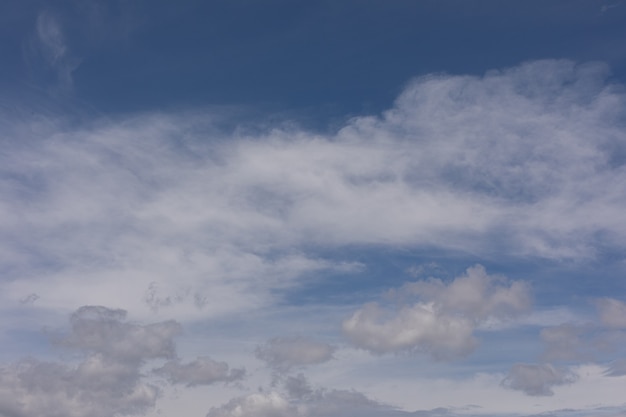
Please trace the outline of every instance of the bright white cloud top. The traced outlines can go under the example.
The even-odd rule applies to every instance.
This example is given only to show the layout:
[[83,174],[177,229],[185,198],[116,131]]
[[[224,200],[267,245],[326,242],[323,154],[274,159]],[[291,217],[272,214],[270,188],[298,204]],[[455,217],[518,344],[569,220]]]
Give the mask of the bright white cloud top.
[[[475,264],[505,258],[518,262],[592,265],[626,249],[626,95],[624,86],[607,81],[608,69],[604,64],[543,60],[475,76],[428,75],[411,81],[390,109],[379,115],[355,117],[331,134],[314,133],[289,125],[225,132],[217,128],[221,115],[210,110],[154,113],[77,124],[61,117],[2,115],[0,128],[7,139],[0,144],[0,236],[2,340],[30,338],[44,324],[57,350],[38,349],[43,358],[20,360],[16,340],[0,373],[0,416],[75,416],[152,415],[196,396],[186,413],[213,417],[274,416],[518,415],[550,412],[556,415],[622,415],[626,410],[623,394],[626,315],[623,294],[610,292],[574,302],[552,298],[534,306],[534,278],[513,279]],[[351,284],[361,295],[324,301],[323,295],[304,305],[293,295],[310,287],[332,289],[338,279],[355,283],[371,266],[354,252],[396,254],[411,250],[473,259],[463,274],[407,277],[370,288]],[[409,360],[424,364],[425,373],[410,378],[401,370]],[[577,320],[537,320],[560,307]],[[494,351],[500,362],[481,371],[481,352]],[[511,345],[531,339],[537,355],[520,354]],[[178,354],[175,338],[187,352],[198,352],[197,358]],[[383,366],[375,382],[365,372]],[[450,373],[456,365],[465,369],[463,376]],[[53,30],[52,21],[42,21],[42,30]],[[623,256],[615,267],[623,278]],[[203,329],[221,327],[222,335]],[[70,333],[61,334],[69,317]],[[55,356],[60,348],[74,353]],[[267,327],[268,316],[280,317]]]

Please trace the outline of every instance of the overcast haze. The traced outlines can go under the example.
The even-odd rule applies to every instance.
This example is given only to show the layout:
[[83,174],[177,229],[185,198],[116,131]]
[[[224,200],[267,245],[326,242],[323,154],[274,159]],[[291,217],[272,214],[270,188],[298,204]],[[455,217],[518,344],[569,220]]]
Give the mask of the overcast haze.
[[0,417],[204,416],[209,417],[437,417],[481,416],[626,417],[626,2],[598,0],[440,0],[286,1],[8,0],[0,9]]

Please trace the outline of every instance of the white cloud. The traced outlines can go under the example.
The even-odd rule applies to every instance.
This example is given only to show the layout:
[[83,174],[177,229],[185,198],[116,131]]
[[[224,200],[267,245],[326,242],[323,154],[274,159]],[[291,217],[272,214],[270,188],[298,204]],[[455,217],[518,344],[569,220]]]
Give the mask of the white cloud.
[[432,304],[423,304],[419,303],[412,306],[403,307],[394,314],[390,314],[375,303],[371,303],[358,310],[343,323],[343,330],[353,344],[357,346],[379,354],[390,352],[413,351],[423,351],[429,353],[438,359],[448,359],[469,354],[474,348],[477,342],[473,336],[474,323],[470,320],[461,316],[449,315],[436,311]]
[[549,396],[554,395],[552,387],[565,384],[570,384],[576,381],[577,378],[575,374],[564,370],[560,370],[548,364],[516,364],[510,370],[506,377],[502,382],[502,385],[510,389],[522,391],[528,395],[535,396]]
[[416,296],[423,300],[434,300],[443,310],[460,313],[466,317],[479,320],[491,316],[505,317],[528,311],[531,304],[531,298],[529,284],[523,281],[514,281],[509,283],[505,276],[488,275],[484,267],[479,265],[467,269],[466,274],[458,277],[447,286],[442,280],[434,278],[408,283],[397,291],[391,291],[401,297]]
[[527,311],[530,306],[530,295],[528,286],[523,282],[518,281],[510,282],[503,277],[488,275],[482,266],[475,266],[467,270],[465,275],[458,277],[447,285],[437,278],[409,283],[389,293],[401,300],[410,297],[418,297],[418,302],[399,306],[394,312],[382,308],[376,303],[371,303],[358,310],[342,324],[344,332],[356,346],[378,353],[411,351],[424,351],[439,359],[447,359],[466,355],[473,350],[477,342],[473,335],[475,328],[483,321],[490,317],[505,318],[510,315]]
[[270,340],[266,343],[257,347],[255,353],[258,358],[264,361],[271,367],[276,370],[283,372],[287,371],[294,367],[318,364],[326,362],[332,359],[335,348],[328,344],[299,337],[291,338],[275,338]]

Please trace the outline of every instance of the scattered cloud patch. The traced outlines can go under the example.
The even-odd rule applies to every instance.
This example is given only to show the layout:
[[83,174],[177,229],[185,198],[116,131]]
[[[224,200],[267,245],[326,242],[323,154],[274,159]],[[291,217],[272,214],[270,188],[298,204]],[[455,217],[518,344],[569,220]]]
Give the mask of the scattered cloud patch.
[[510,370],[506,377],[502,382],[502,386],[510,389],[522,391],[526,394],[532,396],[550,396],[554,395],[552,387],[566,384],[570,384],[576,381],[577,377],[575,374],[564,370],[560,370],[548,364],[516,364]]
[[[527,311],[530,307],[531,299],[528,285],[520,281],[510,282],[503,277],[488,275],[482,266],[476,266],[468,269],[464,275],[458,277],[448,284],[436,279],[409,283],[396,290],[391,291],[392,296],[402,302],[395,310],[383,308],[377,303],[370,303],[358,310],[349,318],[343,322],[343,330],[347,337],[357,346],[378,354],[393,352],[425,352],[438,359],[450,359],[469,354],[478,343],[473,334],[477,326],[489,317],[504,318]],[[407,303],[407,299],[414,300],[417,297],[417,302]]]
[[119,309],[111,309],[101,306],[83,306],[73,313],[70,320],[71,326],[71,333],[57,341],[64,346],[96,353],[119,361],[130,362],[139,362],[149,359],[163,358],[167,359],[175,357],[175,346],[173,338],[181,332],[182,328],[177,322],[169,321],[145,325],[134,324],[126,321],[126,311]]
[[477,265],[467,269],[466,273],[447,285],[442,280],[435,278],[408,283],[398,290],[392,290],[391,294],[397,293],[399,297],[416,297],[422,300],[433,301],[444,310],[458,313],[475,320],[480,320],[490,316],[506,317],[513,316],[529,311],[531,304],[531,291],[528,283],[523,281],[509,281],[506,277],[488,274],[483,266]]
[[110,361],[99,355],[92,355],[76,366],[53,362],[43,362],[35,360],[27,360],[0,368],[0,414],[18,417],[44,416],[57,417],[71,416],[82,417],[108,417],[114,415],[132,415],[141,414],[154,406],[159,394],[159,389],[155,386],[142,381],[137,368]]
[[311,365],[323,363],[332,359],[335,347],[325,343],[307,339],[300,337],[292,338],[275,338],[270,340],[266,343],[257,347],[255,351],[256,357],[266,362],[272,368],[281,372],[285,372],[295,367]]
[[195,360],[188,363],[182,363],[177,360],[168,361],[162,367],[152,370],[157,374],[163,376],[170,382],[174,384],[184,384],[188,387],[202,385],[209,385],[220,382],[228,383],[243,379],[245,375],[245,369],[229,369],[228,363],[215,361],[207,357],[200,357]]

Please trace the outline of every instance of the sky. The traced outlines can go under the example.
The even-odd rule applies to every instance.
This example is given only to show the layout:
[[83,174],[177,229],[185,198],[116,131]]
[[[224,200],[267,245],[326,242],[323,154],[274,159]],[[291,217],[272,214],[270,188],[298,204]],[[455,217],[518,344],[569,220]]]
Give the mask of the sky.
[[0,5],[0,417],[626,417],[626,2],[619,0],[339,0],[9,0]]

